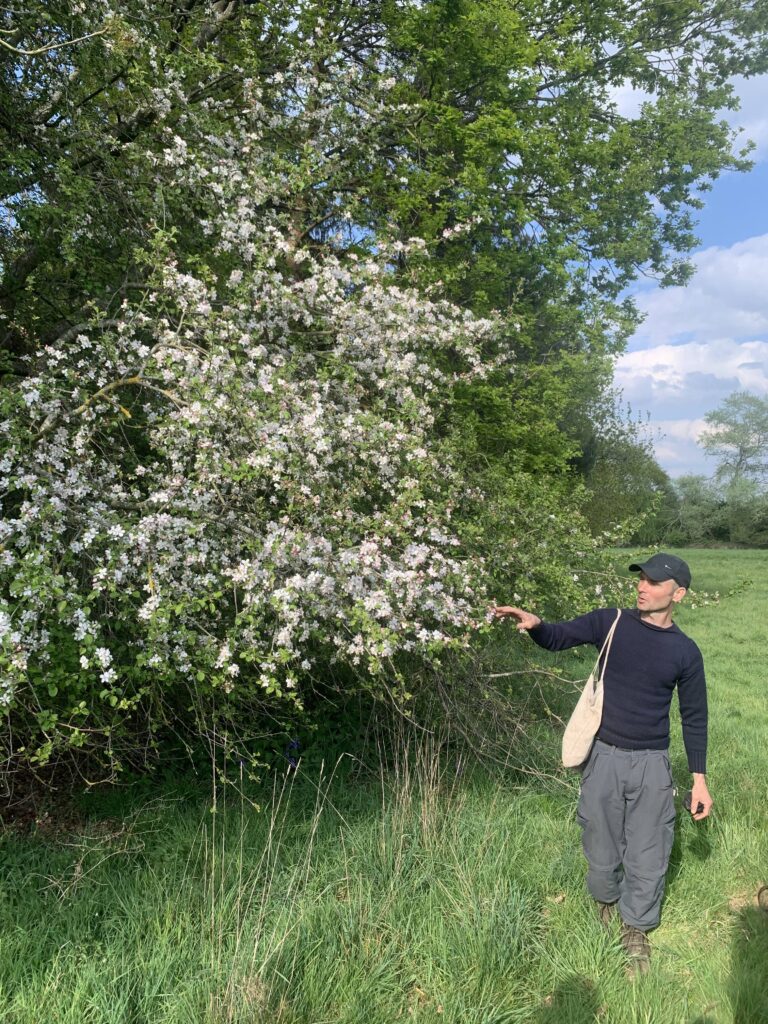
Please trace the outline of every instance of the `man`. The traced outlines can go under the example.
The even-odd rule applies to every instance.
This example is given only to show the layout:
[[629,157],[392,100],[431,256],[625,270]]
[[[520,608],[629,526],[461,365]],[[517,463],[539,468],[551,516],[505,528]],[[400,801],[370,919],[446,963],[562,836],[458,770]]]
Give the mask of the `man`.
[[[583,769],[577,817],[582,830],[583,849],[588,862],[587,887],[597,903],[600,920],[607,926],[618,908],[622,921],[622,942],[629,955],[632,974],[646,972],[651,958],[646,932],[658,926],[666,872],[673,841],[675,813],[673,782],[668,759],[670,703],[677,686],[684,742],[693,779],[691,803],[694,820],[706,819],[713,804],[706,783],[707,703],[703,660],[697,645],[672,622],[673,607],[683,599],[692,580],[688,565],[677,556],[660,553],[628,569],[639,573],[636,608],[622,611],[605,668],[603,714],[597,737]],[[526,631],[538,645],[554,652],[589,643],[599,650],[616,617],[616,609],[600,609],[562,623],[545,623],[536,615],[516,607],[494,607],[496,617],[514,617],[519,631]]]

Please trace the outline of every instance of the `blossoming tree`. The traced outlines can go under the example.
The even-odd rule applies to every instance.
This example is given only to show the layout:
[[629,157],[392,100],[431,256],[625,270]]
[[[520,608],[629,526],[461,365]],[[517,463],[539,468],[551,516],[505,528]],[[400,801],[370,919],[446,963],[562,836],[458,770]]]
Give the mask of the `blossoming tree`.
[[[462,551],[450,515],[462,486],[445,447],[434,437],[435,410],[453,384],[510,361],[498,325],[395,282],[390,267],[409,248],[382,237],[368,256],[338,255],[331,239],[319,250],[297,230],[294,205],[307,183],[335,173],[334,137],[343,130],[365,141],[366,117],[312,102],[320,84],[305,61],[296,60],[280,74],[296,101],[283,111],[266,108],[258,82],[247,81],[225,132],[211,137],[204,117],[158,151],[141,154],[162,174],[163,184],[197,205],[203,242],[200,253],[176,254],[173,230],[149,226],[147,247],[136,256],[142,279],[108,310],[98,310],[42,348],[20,387],[6,391],[3,423],[0,622],[2,702],[24,735],[22,754],[42,762],[63,745],[119,753],[123,724],[185,706],[198,710],[200,728],[211,728],[211,699],[235,715],[300,704],[307,680],[333,662],[359,667],[368,687],[405,685],[396,665],[404,652],[430,655],[459,642],[484,614],[479,565]],[[265,127],[311,136],[308,158],[292,164],[262,143]],[[355,73],[338,66],[337,90],[354,89]]]

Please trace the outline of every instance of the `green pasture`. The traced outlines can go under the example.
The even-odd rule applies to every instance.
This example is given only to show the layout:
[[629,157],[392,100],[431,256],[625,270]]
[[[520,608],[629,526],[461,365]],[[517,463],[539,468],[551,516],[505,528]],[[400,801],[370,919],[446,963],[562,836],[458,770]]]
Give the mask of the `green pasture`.
[[[556,767],[557,728],[550,713],[572,698],[574,688],[547,677],[514,677],[515,691],[536,685],[527,740],[515,739],[507,767],[478,767],[425,736],[389,754],[386,769],[347,759],[275,777],[257,794],[230,787],[175,783],[161,789],[90,794],[82,822],[40,827],[29,836],[9,829],[0,840],[0,1021],[4,1024],[257,1024],[391,1024],[396,1021],[462,1024],[764,1024],[768,1019],[768,917],[754,903],[758,887],[768,881],[768,725],[765,694],[768,653],[768,551],[690,551],[696,592],[677,620],[704,650],[710,688],[710,788],[716,804],[711,821],[697,825],[681,811],[661,926],[653,935],[653,971],[632,983],[626,976],[618,936],[602,932],[583,886],[584,866],[574,816],[578,779]],[[527,658],[577,679],[587,662],[568,653],[550,657],[502,626],[484,660],[498,672]],[[674,706],[672,760],[681,795],[689,780]]]

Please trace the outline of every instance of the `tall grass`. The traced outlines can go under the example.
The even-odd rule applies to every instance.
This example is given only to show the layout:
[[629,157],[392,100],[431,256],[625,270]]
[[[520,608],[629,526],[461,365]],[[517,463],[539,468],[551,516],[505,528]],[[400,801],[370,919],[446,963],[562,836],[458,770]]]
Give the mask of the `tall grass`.
[[[253,795],[241,785],[177,788],[106,818],[105,799],[84,830],[52,838],[5,835],[0,856],[0,1021],[93,1024],[268,1022],[287,1024],[423,1022],[577,1024],[600,1020],[615,1024],[756,1024],[768,1021],[768,917],[753,904],[758,885],[768,881],[765,799],[768,780],[768,742],[763,661],[768,603],[768,555],[749,552],[689,553],[699,589],[726,591],[748,576],[754,583],[713,605],[686,608],[680,622],[704,649],[711,690],[710,786],[717,805],[713,820],[700,826],[681,813],[661,926],[654,934],[652,974],[629,983],[617,937],[600,929],[583,886],[584,867],[574,815],[578,784],[567,772],[553,780],[472,767],[427,734],[392,746],[378,771],[363,770],[348,757],[320,770],[277,773],[268,791]],[[520,763],[556,750],[557,731],[545,715],[533,730],[536,749]],[[541,665],[583,676],[583,659],[542,655]],[[681,792],[688,784],[678,726],[673,737],[673,763]],[[523,642],[509,633],[499,635],[498,666],[506,665]],[[558,702],[558,682],[543,697]]]

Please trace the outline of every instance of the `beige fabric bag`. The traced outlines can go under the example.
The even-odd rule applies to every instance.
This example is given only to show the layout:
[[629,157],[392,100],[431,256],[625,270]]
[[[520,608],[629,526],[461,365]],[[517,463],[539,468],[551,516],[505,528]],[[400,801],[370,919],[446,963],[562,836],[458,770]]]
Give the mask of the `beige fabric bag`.
[[[601,723],[603,703],[603,679],[612,641],[621,613],[620,609],[606,637],[594,668],[589,677],[579,698],[577,705],[568,722],[562,739],[562,762],[565,767],[574,768],[579,766],[587,760],[597,731]],[[600,671],[600,658],[604,660]]]

